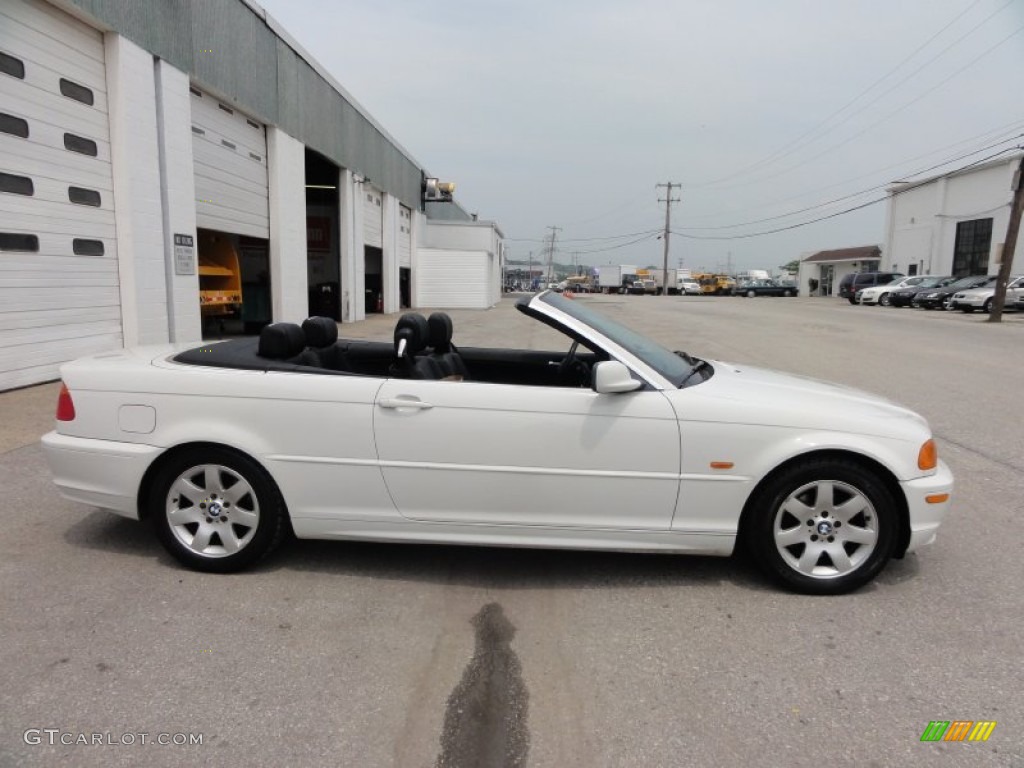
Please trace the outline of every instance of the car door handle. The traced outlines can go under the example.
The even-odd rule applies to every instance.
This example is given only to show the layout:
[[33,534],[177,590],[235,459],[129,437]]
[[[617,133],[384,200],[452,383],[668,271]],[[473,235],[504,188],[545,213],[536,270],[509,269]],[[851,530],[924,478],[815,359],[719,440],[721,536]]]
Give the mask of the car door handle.
[[412,408],[424,410],[432,408],[434,404],[416,399],[409,399],[398,397],[396,398],[385,398],[378,401],[378,405],[383,408],[395,409],[398,408]]

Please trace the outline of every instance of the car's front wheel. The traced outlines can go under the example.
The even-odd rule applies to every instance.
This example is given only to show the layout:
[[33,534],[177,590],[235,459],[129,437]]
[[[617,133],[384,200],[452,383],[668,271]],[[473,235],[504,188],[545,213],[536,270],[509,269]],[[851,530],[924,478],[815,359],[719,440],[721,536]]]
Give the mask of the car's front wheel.
[[746,296],[751,298],[756,297],[756,292],[753,290],[749,290],[746,292]]
[[240,570],[251,565],[272,551],[280,542],[286,530],[285,505],[278,490],[264,469],[248,457],[227,449],[212,446],[187,451],[172,457],[161,466],[152,484],[148,502],[160,541],[173,557],[195,570],[224,573]]
[[745,537],[754,558],[767,573],[795,591],[811,594],[841,594],[860,587],[875,577],[890,559],[895,546],[898,523],[898,506],[889,489],[873,474],[855,462],[833,459],[809,459],[792,465],[771,479],[752,502]]
[[855,305],[857,304],[857,301],[855,297],[852,296],[848,298],[849,303]]
[[993,298],[988,298],[984,303],[983,308],[983,312],[990,313],[992,308],[993,302]]
[[887,307],[891,305],[891,299],[889,293],[884,293],[879,297],[878,301],[878,305]]

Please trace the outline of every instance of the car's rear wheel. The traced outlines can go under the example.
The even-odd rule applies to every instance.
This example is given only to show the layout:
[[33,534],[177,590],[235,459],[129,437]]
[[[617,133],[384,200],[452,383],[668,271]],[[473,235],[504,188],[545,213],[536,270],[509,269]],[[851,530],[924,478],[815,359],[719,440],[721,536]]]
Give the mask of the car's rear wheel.
[[746,296],[751,298],[756,297],[756,292],[753,290],[749,290],[746,292]]
[[227,449],[212,446],[192,450],[171,457],[159,470],[152,485],[148,503],[160,541],[172,556],[184,564],[197,570],[223,573],[236,571],[251,565],[271,552],[280,542],[286,530],[285,506],[278,490],[264,469],[248,457]]
[[883,293],[878,300],[878,305],[887,307],[891,305],[891,299],[889,293]]
[[983,306],[983,311],[986,313],[990,313],[992,308],[993,303],[993,299],[989,297],[985,302]]
[[895,545],[898,522],[898,505],[884,482],[855,462],[831,459],[811,459],[794,464],[770,480],[753,502],[745,536],[752,554],[764,571],[791,589],[808,594],[841,594],[857,588],[874,578],[890,559]]

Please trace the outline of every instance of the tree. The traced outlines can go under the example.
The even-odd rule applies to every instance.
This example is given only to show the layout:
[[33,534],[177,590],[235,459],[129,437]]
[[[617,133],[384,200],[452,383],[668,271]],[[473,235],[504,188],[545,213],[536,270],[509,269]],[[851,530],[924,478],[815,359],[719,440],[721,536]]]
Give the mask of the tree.
[[800,259],[795,259],[783,265],[779,265],[779,269],[785,272],[790,273],[794,273],[799,271]]

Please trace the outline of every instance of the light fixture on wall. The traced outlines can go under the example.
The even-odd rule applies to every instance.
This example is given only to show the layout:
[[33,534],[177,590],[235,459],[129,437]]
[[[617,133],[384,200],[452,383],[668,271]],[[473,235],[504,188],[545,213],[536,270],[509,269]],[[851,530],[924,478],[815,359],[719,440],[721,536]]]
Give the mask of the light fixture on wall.
[[370,182],[370,179],[364,175],[356,173],[353,173],[353,182],[357,184],[361,184]]
[[423,202],[452,202],[455,188],[454,182],[441,182],[437,178],[429,177],[423,179],[422,192]]
[[309,184],[305,184],[305,189],[334,190],[338,188],[334,185]]

